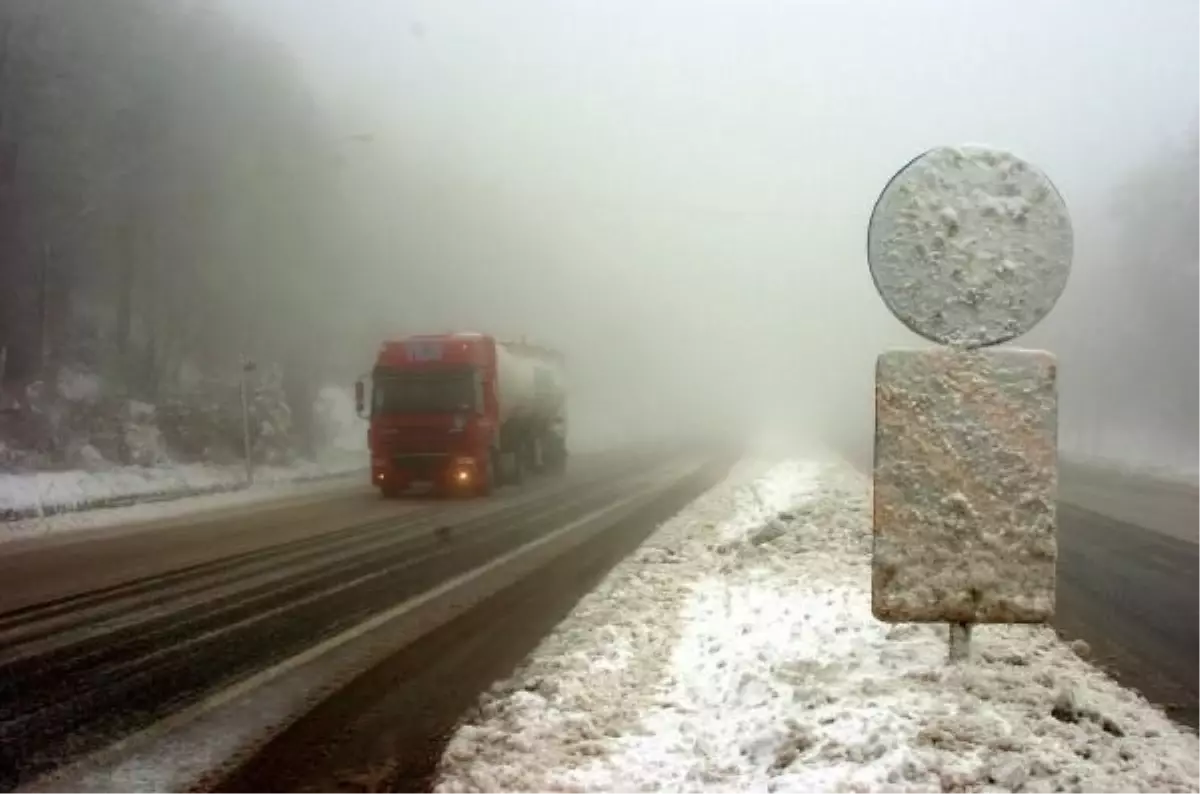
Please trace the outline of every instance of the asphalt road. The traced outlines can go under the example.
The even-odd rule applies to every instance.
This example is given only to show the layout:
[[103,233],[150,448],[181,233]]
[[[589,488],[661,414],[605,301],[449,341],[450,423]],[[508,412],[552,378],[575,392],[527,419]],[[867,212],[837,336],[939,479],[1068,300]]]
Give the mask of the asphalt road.
[[[429,776],[459,715],[490,682],[507,674],[613,564],[641,540],[652,522],[643,520],[611,533],[557,565],[510,588],[487,605],[435,631],[352,684],[338,697],[328,700],[232,776],[213,783],[218,790],[427,791]],[[1195,726],[1197,682],[1197,546],[1184,540],[1196,508],[1196,491],[1141,478],[1112,477],[1111,473],[1065,467],[1063,490],[1073,496],[1104,493],[1100,507],[1121,511],[1135,505],[1152,529],[1062,502],[1059,507],[1059,594],[1057,626],[1066,637],[1086,639],[1092,649],[1092,660],[1163,707],[1178,721]]]
[[1200,637],[1197,598],[1200,587],[1196,538],[1197,489],[1143,478],[1081,468],[1065,467],[1062,474],[1059,526],[1058,605],[1055,625],[1064,637],[1085,639],[1091,649],[1093,661],[1164,709],[1173,718],[1194,728],[1197,724],[1198,678]]
[[[11,789],[131,733],[388,608],[592,512],[627,493],[672,456],[650,450],[578,459],[565,476],[538,480],[488,499],[457,502],[386,502],[364,487],[326,495],[315,501],[264,506],[254,510],[44,541],[0,546],[0,746],[0,788]],[[458,717],[447,698],[471,698],[497,674],[491,663],[518,659],[586,590],[581,590],[665,517],[710,485],[718,473],[708,470],[664,492],[625,524],[588,542],[590,553],[576,559],[569,580],[541,591],[532,601],[506,591],[492,603],[519,597],[522,613],[497,605],[475,610],[405,652],[421,666],[442,670],[438,642],[448,642],[479,678],[463,677],[444,695],[436,688],[421,688],[437,725]],[[507,639],[479,655],[483,635],[495,638],[499,626],[508,626]],[[463,629],[463,620],[483,621],[487,632]]]
[[720,479],[728,469],[728,461],[715,460],[693,480],[681,482],[631,516],[501,592],[477,608],[431,632],[349,684],[335,697],[329,698],[259,752],[236,772],[211,784],[215,791],[428,791],[437,762],[461,715],[492,682],[505,678],[602,578],[614,565],[636,548],[655,528]]
[[[141,728],[296,652],[617,499],[670,455],[649,451],[578,459],[568,474],[502,492],[490,500],[466,502],[386,502],[361,486],[258,507],[0,546],[0,788],[9,789]],[[286,730],[234,773],[207,783],[220,790],[420,790],[458,717],[490,682],[507,674],[616,561],[725,471],[720,462],[671,488],[564,556],[399,650]],[[1196,489],[1066,467],[1061,485],[1058,627],[1063,636],[1087,640],[1094,660],[1186,724],[1197,724],[1197,545],[1193,542]]]

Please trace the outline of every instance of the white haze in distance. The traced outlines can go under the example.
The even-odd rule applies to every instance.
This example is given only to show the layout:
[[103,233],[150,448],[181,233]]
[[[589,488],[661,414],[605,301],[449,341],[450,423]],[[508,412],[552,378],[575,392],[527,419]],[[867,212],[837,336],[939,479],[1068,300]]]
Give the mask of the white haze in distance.
[[[893,172],[930,146],[970,142],[1002,146],[1036,163],[1056,182],[1072,213],[1076,235],[1076,267],[1055,313],[1018,344],[1052,349],[1062,358],[1062,444],[1070,452],[1196,470],[1197,341],[1196,232],[1197,6],[1188,0],[1015,2],[671,2],[312,0],[226,0],[293,50],[344,147],[346,205],[362,228],[362,246],[344,264],[359,331],[396,333],[464,328],[526,335],[566,349],[574,378],[574,420],[619,435],[694,428],[821,437],[861,455],[871,443],[873,358],[882,348],[923,344],[892,318],[874,291],[865,260],[865,228],[874,200]],[[1125,210],[1134,191],[1142,216]]]

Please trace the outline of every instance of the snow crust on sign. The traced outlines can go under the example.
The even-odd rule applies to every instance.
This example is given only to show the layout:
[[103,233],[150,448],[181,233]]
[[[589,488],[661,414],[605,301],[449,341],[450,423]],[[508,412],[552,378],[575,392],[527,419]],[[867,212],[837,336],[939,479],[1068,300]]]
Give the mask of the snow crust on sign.
[[[971,665],[947,666],[944,627],[883,624],[870,615],[870,511],[865,480],[846,466],[787,463],[771,467],[746,461],[726,481],[662,527],[636,554],[616,568],[509,678],[486,693],[450,741],[440,764],[437,791],[1196,791],[1200,785],[1197,738],[1077,657],[1048,627],[978,627]],[[753,529],[748,513],[764,514],[764,492],[781,511]],[[774,523],[785,531],[762,532]]]
[[868,228],[868,259],[877,290],[895,316],[915,332],[932,341],[967,348],[983,347],[1012,339],[1029,331],[1051,310],[1065,288],[1073,254],[1073,234],[1066,206],[1048,178],[1036,168],[1007,152],[977,145],[931,149],[903,168],[883,190]]

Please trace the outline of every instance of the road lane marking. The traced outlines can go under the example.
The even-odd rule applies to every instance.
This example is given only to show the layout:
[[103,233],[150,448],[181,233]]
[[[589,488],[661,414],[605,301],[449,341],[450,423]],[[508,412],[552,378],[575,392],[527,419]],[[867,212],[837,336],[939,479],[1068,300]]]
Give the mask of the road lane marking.
[[[220,717],[216,710],[246,697],[245,707],[252,707],[249,696],[299,670],[425,607],[447,598],[494,573],[525,558],[535,558],[538,551],[598,521],[660,493],[702,470],[703,462],[674,460],[657,468],[656,476],[644,472],[650,483],[614,501],[372,617],[335,636],[228,687],[191,706],[74,763],[29,782],[22,790],[71,790],[112,791],[179,790],[193,787],[202,777],[219,769],[249,745],[257,746],[307,712],[297,709],[295,696],[281,695],[273,716],[270,706],[221,723],[218,731],[210,723]],[[480,595],[447,605],[437,621],[422,626],[413,637],[395,647],[374,648],[367,668],[404,645],[448,622],[523,577],[525,572],[512,581],[503,581]],[[345,684],[346,670],[362,670],[363,665],[347,665],[324,676],[324,689],[305,692],[304,706],[313,706]],[[592,536],[582,533],[574,546]]]

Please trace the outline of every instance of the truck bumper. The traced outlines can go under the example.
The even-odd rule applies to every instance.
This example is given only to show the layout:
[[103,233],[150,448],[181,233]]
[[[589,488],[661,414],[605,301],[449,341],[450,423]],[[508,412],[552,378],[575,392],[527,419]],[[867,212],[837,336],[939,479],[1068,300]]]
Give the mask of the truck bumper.
[[425,489],[453,495],[473,493],[483,488],[486,470],[475,457],[452,455],[426,455],[414,456],[398,455],[390,458],[372,458],[372,483],[386,493],[399,493],[412,490]]

